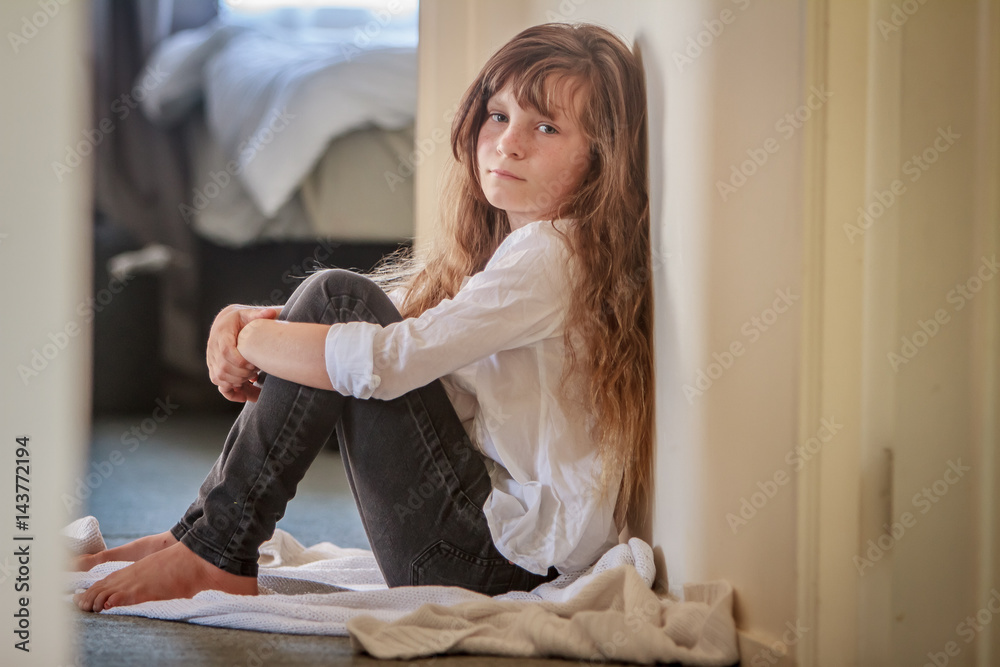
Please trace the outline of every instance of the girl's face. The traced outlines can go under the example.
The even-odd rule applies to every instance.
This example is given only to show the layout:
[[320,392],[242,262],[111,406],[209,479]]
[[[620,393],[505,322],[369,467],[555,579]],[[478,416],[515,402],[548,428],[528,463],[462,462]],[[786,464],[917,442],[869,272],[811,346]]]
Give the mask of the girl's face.
[[477,159],[480,179],[486,199],[495,207],[507,212],[511,231],[533,221],[553,218],[560,203],[578,188],[589,166],[590,158],[589,143],[578,120],[578,110],[582,107],[585,86],[570,84],[563,78],[552,92],[551,116],[544,116],[535,109],[519,107],[508,85],[495,94],[487,102],[487,117],[479,132],[477,144]]

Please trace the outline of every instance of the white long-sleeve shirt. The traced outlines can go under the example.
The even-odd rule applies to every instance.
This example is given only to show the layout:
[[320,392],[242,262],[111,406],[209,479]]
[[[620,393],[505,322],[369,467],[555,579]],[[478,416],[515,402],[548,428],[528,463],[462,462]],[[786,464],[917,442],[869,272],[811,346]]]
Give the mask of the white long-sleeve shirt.
[[[516,564],[536,574],[545,574],[552,564],[562,573],[585,569],[619,541],[612,514],[620,480],[601,503],[595,485],[601,471],[595,444],[586,432],[587,414],[567,414],[556,397],[564,361],[563,331],[571,292],[570,258],[563,240],[548,221],[535,221],[509,233],[482,271],[464,279],[459,293],[418,316],[384,326],[359,321],[333,324],[326,338],[325,363],[333,388],[346,396],[392,400],[439,377],[473,444],[484,454],[493,489],[483,507],[496,549]],[[560,230],[576,222],[557,219]],[[401,290],[395,290],[389,297],[398,300]]]

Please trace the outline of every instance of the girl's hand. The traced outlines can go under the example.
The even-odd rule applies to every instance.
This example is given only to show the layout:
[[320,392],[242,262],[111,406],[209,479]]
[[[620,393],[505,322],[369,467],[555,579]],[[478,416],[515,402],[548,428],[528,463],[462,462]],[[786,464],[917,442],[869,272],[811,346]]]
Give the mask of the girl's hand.
[[240,331],[251,321],[258,319],[276,319],[281,309],[274,307],[257,307],[233,305],[223,309],[215,319],[211,328],[207,348],[206,359],[211,380],[228,400],[236,402],[256,401],[261,389],[251,384],[256,381],[259,369],[245,359],[237,350],[237,341]]

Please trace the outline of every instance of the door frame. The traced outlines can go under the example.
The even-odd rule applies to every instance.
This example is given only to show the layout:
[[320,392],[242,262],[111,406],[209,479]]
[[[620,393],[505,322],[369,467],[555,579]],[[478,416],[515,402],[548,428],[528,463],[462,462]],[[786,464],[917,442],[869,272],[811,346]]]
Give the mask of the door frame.
[[[805,0],[805,89],[824,86],[834,94],[805,133],[802,343],[800,361],[799,442],[807,440],[813,424],[831,415],[844,424],[843,446],[824,450],[813,465],[802,470],[798,483],[798,607],[803,625],[809,629],[795,648],[796,662],[801,665],[889,665],[892,657],[892,568],[883,564],[861,579],[852,563],[865,535],[872,535],[892,515],[894,384],[882,360],[896,333],[899,207],[880,217],[880,234],[867,234],[859,244],[844,243],[843,222],[855,220],[858,202],[869,201],[875,189],[888,181],[900,162],[899,130],[902,114],[902,39],[882,40],[876,21],[892,12],[892,0],[857,2]],[[1000,582],[1000,532],[996,528],[1000,483],[1000,458],[997,454],[1000,372],[1000,287],[991,284],[974,331],[975,387],[975,439],[981,462],[978,488],[979,588],[986,591]],[[985,254],[1000,253],[1000,141],[995,119],[1000,116],[1000,71],[987,65],[1000,61],[1000,0],[978,0],[980,17],[977,128],[981,140],[977,158],[976,246]],[[977,644],[977,666],[986,667],[1000,651],[999,623]]]

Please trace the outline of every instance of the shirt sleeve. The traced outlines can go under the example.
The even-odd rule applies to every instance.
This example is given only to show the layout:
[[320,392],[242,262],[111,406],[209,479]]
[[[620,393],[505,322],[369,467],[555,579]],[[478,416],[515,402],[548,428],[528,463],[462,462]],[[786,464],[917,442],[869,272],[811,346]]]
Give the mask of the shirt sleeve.
[[536,234],[523,236],[502,253],[496,254],[482,271],[469,278],[464,287],[451,299],[445,299],[419,316],[384,326],[365,322],[346,322],[332,325],[325,340],[325,364],[333,388],[344,395],[390,400],[472,363],[501,351],[521,347],[561,332],[568,303],[568,255],[559,238]]

